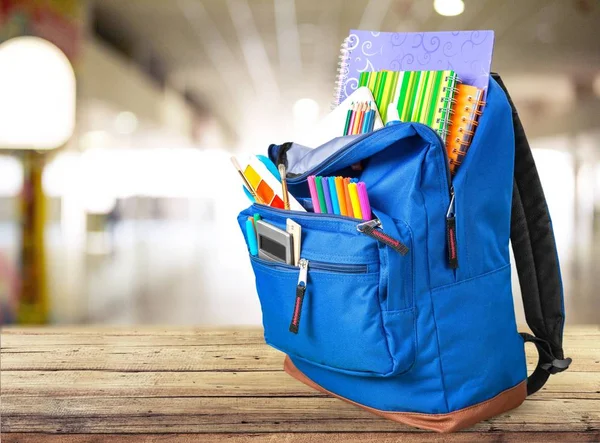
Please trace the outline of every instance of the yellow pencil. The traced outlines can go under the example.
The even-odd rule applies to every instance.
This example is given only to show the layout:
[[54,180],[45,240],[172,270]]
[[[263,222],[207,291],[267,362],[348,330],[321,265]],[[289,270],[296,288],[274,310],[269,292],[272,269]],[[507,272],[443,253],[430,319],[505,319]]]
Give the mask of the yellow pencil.
[[349,187],[349,192],[354,215],[355,218],[362,219],[362,212],[360,206],[360,202],[357,189],[357,184],[355,183],[351,183],[347,186]]

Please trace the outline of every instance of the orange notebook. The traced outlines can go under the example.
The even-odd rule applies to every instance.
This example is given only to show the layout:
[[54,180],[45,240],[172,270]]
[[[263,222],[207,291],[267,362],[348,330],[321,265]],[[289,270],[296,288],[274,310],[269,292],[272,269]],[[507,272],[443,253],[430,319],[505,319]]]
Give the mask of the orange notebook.
[[449,133],[446,140],[446,147],[449,159],[451,173],[453,176],[462,162],[469,148],[484,105],[483,98],[484,91],[473,86],[458,83],[456,89],[452,111],[452,117],[450,122]]

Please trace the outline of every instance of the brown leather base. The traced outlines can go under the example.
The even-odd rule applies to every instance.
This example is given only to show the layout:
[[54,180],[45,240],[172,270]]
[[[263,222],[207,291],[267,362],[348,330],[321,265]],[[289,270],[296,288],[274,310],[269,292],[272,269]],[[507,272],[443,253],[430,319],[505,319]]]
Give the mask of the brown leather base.
[[296,368],[290,358],[286,356],[283,369],[291,376],[313,388],[365,409],[372,413],[397,422],[424,429],[432,430],[438,432],[453,432],[473,425],[477,423],[518,407],[525,400],[527,393],[526,380],[486,401],[454,412],[442,414],[432,414],[405,412],[388,412],[365,406],[335,394],[323,388],[314,382]]

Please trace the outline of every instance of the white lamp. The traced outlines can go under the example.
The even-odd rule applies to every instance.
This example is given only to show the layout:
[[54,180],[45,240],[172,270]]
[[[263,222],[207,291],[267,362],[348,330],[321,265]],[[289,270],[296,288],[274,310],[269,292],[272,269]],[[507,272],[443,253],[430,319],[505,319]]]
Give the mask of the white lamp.
[[462,14],[464,11],[464,4],[463,0],[434,0],[434,8],[437,13],[444,16],[456,16]]
[[70,62],[62,51],[50,42],[41,38],[28,36],[11,39],[0,45],[0,148],[45,150],[59,147],[68,141],[73,132],[75,124],[76,82],[74,72]]

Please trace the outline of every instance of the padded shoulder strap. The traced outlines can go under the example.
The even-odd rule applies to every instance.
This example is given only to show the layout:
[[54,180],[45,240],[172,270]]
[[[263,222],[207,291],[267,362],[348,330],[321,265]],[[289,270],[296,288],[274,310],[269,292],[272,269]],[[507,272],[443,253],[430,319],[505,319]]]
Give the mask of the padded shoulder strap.
[[528,395],[532,394],[542,387],[550,375],[567,369],[571,361],[570,357],[565,360],[562,345],[564,318],[563,290],[553,229],[546,201],[531,150],[518,114],[507,90],[498,74],[492,74],[494,78],[506,94],[512,110],[515,139],[515,156],[511,228],[511,239],[522,295],[526,319],[535,337],[529,334],[521,334],[524,340],[535,344],[539,354],[538,364],[534,372],[528,379]]

